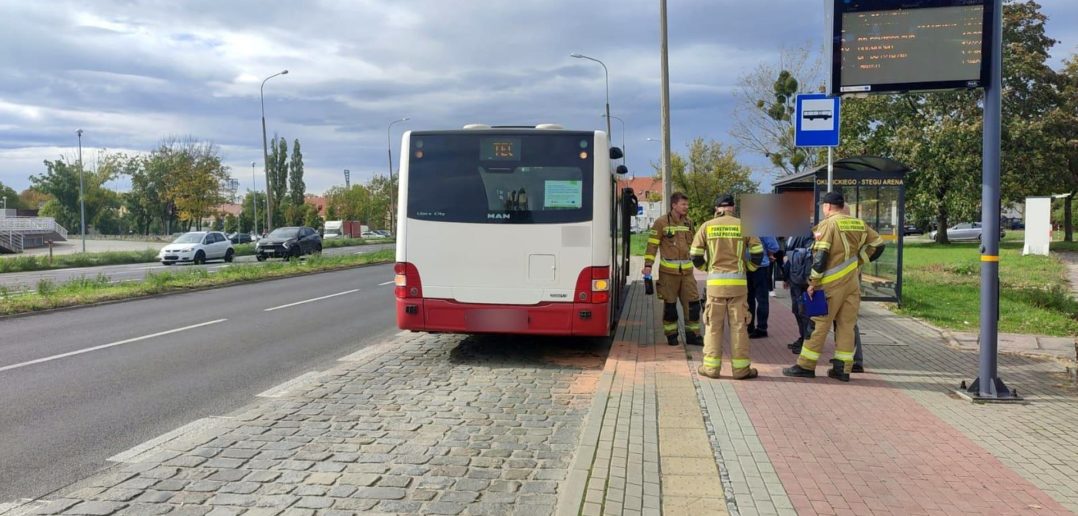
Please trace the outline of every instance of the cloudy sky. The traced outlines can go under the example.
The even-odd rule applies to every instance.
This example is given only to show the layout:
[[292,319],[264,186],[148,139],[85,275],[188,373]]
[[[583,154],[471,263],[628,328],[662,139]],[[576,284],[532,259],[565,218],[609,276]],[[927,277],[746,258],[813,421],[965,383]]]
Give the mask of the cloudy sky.
[[[29,187],[29,175],[43,172],[42,160],[76,156],[76,129],[82,128],[84,160],[90,165],[98,149],[143,154],[169,136],[191,136],[216,143],[235,177],[250,188],[252,160],[262,169],[259,85],[264,78],[285,68],[290,72],[265,84],[265,107],[269,133],[301,140],[309,193],[343,183],[343,169],[351,169],[353,183],[387,171],[387,124],[404,116],[412,120],[393,126],[393,154],[396,159],[401,129],[455,129],[466,123],[521,124],[551,122],[582,129],[603,128],[603,70],[597,63],[568,57],[574,51],[604,60],[610,70],[611,112],[625,121],[625,133],[614,120],[614,142],[624,139],[630,168],[642,176],[659,157],[659,144],[645,140],[659,137],[659,31],[658,0],[327,0],[294,2],[242,0],[112,0],[76,1],[0,0],[0,182],[19,190]],[[669,0],[669,34],[673,149],[680,152],[695,136],[732,143],[729,133],[738,79],[762,64],[777,63],[781,49],[821,43],[823,36],[822,0]],[[1053,52],[1053,64],[1078,50],[1078,0],[1040,0],[1049,19],[1048,34],[1061,42]],[[771,174],[764,161],[745,152],[742,157],[765,183]]]

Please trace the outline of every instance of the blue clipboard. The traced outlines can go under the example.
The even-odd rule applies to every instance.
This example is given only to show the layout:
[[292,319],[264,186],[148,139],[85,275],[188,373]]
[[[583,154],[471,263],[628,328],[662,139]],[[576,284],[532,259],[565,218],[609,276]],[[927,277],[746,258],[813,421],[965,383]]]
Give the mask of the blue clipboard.
[[823,291],[816,291],[814,296],[810,297],[807,292],[802,292],[802,300],[804,305],[805,315],[809,317],[814,317],[827,315],[828,311],[827,299]]

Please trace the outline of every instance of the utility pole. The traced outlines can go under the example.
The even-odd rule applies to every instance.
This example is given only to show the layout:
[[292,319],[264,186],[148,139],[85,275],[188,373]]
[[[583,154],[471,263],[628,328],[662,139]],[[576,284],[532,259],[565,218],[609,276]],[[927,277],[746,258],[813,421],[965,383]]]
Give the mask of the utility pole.
[[261,84],[260,89],[261,117],[263,146],[264,154],[264,161],[267,189],[267,208],[265,229],[268,233],[272,227],[272,196],[271,192],[272,186],[272,182],[268,162],[268,153],[264,101],[264,86],[267,81],[277,76],[287,74],[289,70],[285,69],[264,79]]
[[81,137],[83,133],[83,129],[79,129],[76,131],[78,139],[78,157],[79,179],[80,218],[82,252],[86,254],[86,227],[85,216],[84,193],[83,168],[81,141]]
[[663,195],[662,204],[664,213],[670,210],[670,198],[673,191],[670,149],[671,140],[670,131],[669,80],[668,47],[667,20],[667,0],[660,0],[660,38],[661,74],[661,95],[660,100],[661,118],[662,164]]
[[252,214],[253,222],[253,229],[255,237],[259,235],[258,228],[257,199],[257,194],[258,192],[255,171],[256,161],[251,161],[252,173],[252,198],[253,216]]

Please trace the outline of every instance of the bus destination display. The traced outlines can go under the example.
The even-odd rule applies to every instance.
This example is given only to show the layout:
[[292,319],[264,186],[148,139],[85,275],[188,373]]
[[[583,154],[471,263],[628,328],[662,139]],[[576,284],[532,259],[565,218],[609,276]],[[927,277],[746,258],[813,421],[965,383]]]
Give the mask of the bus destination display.
[[521,138],[512,138],[500,137],[498,138],[481,138],[480,143],[480,161],[519,161],[521,150]]
[[836,12],[837,36],[833,67],[833,83],[839,86],[839,94],[983,87],[987,67],[985,59],[985,6],[978,4],[936,7]]

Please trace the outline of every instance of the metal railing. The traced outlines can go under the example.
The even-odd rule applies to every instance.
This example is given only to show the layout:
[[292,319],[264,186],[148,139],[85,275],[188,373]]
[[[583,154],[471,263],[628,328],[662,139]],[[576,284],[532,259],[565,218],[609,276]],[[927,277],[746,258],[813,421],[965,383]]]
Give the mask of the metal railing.
[[0,231],[0,247],[8,250],[14,253],[21,253],[24,249],[24,238],[22,233],[13,231]]
[[55,232],[65,239],[68,237],[68,231],[62,226],[57,223],[54,218],[48,217],[4,217],[0,219],[0,233],[23,232]]

